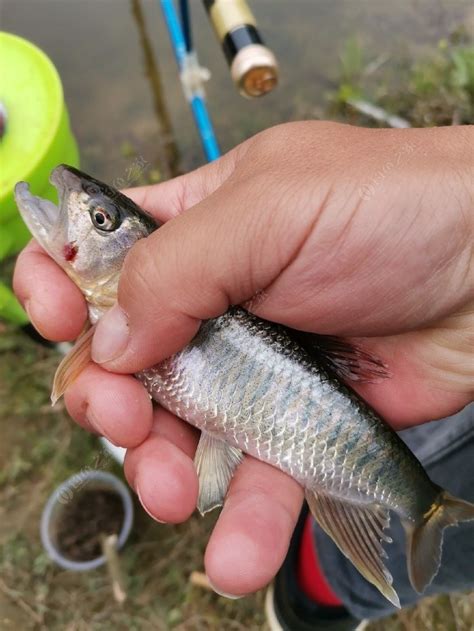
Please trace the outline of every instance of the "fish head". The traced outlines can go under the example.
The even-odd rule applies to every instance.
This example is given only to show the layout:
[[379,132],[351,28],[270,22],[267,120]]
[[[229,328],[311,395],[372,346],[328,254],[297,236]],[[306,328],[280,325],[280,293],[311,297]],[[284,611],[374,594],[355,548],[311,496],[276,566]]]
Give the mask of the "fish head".
[[107,304],[115,301],[120,271],[127,253],[138,240],[149,235],[157,226],[153,219],[128,198],[117,190],[70,166],[60,165],[51,172],[50,181],[57,189],[59,201],[58,205],[32,194],[26,182],[19,182],[15,188],[15,199],[21,215],[29,229],[38,242],[79,287],[91,304],[103,305],[105,295]]

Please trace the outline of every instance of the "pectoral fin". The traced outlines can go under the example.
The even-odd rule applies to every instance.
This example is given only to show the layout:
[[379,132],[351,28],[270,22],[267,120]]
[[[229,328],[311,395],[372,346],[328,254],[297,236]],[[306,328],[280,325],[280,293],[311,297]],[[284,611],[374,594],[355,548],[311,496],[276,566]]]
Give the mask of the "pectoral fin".
[[197,507],[202,515],[222,505],[230,482],[237,466],[242,461],[243,455],[240,450],[205,432],[202,432],[195,456],[195,463],[199,480],[199,495]]
[[395,607],[400,607],[399,599],[392,585],[393,580],[382,559],[387,556],[382,547],[383,542],[391,542],[391,539],[382,531],[389,526],[389,515],[387,511],[378,505],[371,505],[363,506],[347,502],[308,490],[305,495],[312,513],[319,524],[333,540],[342,552],[354,565],[363,576],[376,587]]
[[76,380],[79,375],[91,361],[91,348],[93,335],[95,330],[95,326],[88,326],[80,335],[72,348],[62,360],[57,369],[54,378],[51,396],[52,406],[61,398],[68,387]]

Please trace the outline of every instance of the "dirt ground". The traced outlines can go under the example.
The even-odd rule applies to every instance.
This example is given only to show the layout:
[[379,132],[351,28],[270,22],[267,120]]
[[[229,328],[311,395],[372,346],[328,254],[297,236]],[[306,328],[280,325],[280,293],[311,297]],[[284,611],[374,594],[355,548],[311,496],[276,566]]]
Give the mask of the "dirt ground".
[[[266,628],[263,611],[264,591],[237,601],[228,600],[191,584],[189,578],[193,571],[202,571],[203,553],[215,516],[203,519],[197,516],[180,526],[161,525],[152,521],[135,501],[135,523],[131,538],[119,557],[125,578],[127,601],[121,606],[114,601],[107,570],[103,568],[83,573],[63,571],[51,563],[43,551],[39,538],[39,520],[45,501],[56,485],[71,475],[88,467],[112,471],[121,477],[121,470],[102,449],[97,438],[75,427],[60,404],[52,409],[49,403],[50,382],[59,358],[56,351],[39,345],[23,333],[2,325],[0,332],[0,423],[3,431],[0,447],[0,630],[15,631],[32,630],[65,631],[139,631],[176,629],[184,631],[219,630],[258,630]],[[417,631],[468,631],[474,628],[474,594],[430,598],[415,609],[402,612],[395,618],[369,626],[374,631],[410,630]]]
[[[180,526],[162,525],[151,520],[135,501],[135,522],[131,537],[120,555],[121,570],[125,578],[127,600],[122,606],[115,602],[107,570],[103,568],[83,573],[66,572],[53,565],[42,549],[39,536],[39,521],[44,504],[55,487],[71,475],[87,468],[111,471],[122,477],[121,470],[102,449],[97,437],[89,435],[72,423],[60,403],[51,409],[49,398],[52,377],[59,360],[58,352],[40,345],[21,332],[0,322],[0,608],[0,631],[164,631],[170,629],[182,631],[250,631],[267,629],[263,611],[264,591],[233,602],[192,584],[189,579],[192,571],[203,571],[203,552],[216,515],[212,514],[204,519],[196,516]],[[363,62],[355,42],[341,54],[342,76],[331,88],[337,117],[359,123],[347,106],[348,97],[369,96],[387,107],[396,102],[396,111],[418,124],[441,124],[474,121],[474,82],[472,37],[467,46],[459,33],[452,46],[443,40],[435,51],[435,59],[414,70],[408,88],[391,98],[385,82]],[[368,631],[474,631],[474,593],[426,599],[419,606],[367,627]],[[79,136],[88,167],[104,166],[103,156],[117,155],[105,144],[98,145],[96,128],[85,125]],[[302,100],[300,106],[295,100],[290,109],[291,118],[317,117],[313,103]],[[86,90],[73,72],[65,75],[73,77],[74,84],[68,87],[73,105],[76,91],[89,99],[92,90]],[[90,120],[99,127],[103,125],[98,112],[109,118],[109,107],[100,108],[92,99]],[[248,116],[248,130],[242,122],[239,134],[254,132],[259,120],[254,110]],[[88,104],[77,98],[76,120],[86,118]],[[0,263],[0,279],[9,281],[12,261]],[[106,175],[123,172],[123,163],[111,160]],[[150,122],[150,116],[136,115],[133,120]],[[229,119],[227,107],[214,108]],[[155,142],[153,133],[146,128],[143,135]],[[228,142],[233,144],[241,138],[228,135]],[[189,154],[191,141],[181,140]],[[147,155],[145,143],[136,150]],[[115,92],[104,91],[107,100]],[[88,30],[93,22],[87,17],[86,25]],[[122,66],[117,75],[122,84]],[[124,150],[123,162],[130,159]],[[98,66],[102,83],[103,68]],[[270,124],[265,110],[265,125]],[[134,91],[127,86],[127,94]]]

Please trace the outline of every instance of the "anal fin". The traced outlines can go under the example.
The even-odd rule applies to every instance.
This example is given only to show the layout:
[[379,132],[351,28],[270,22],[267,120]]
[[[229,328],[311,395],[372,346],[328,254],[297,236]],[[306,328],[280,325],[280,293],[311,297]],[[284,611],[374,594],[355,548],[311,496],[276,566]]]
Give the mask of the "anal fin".
[[306,497],[308,504],[313,515],[321,527],[333,540],[345,556],[351,561],[361,574],[381,592],[395,607],[400,607],[399,598],[392,586],[393,579],[383,562],[386,555],[383,549],[383,542],[391,542],[390,538],[382,532],[389,526],[389,515],[387,510],[375,504],[367,505],[360,505],[338,499],[312,491],[306,490]]
[[222,505],[230,482],[236,468],[243,458],[242,451],[229,445],[222,440],[202,431],[194,460],[199,478],[199,494],[197,508],[202,515]]
[[76,380],[79,375],[91,361],[91,350],[92,340],[95,329],[95,325],[91,327],[86,327],[76,341],[74,345],[61,362],[56,371],[53,382],[51,397],[53,407],[57,401],[62,397],[68,387]]

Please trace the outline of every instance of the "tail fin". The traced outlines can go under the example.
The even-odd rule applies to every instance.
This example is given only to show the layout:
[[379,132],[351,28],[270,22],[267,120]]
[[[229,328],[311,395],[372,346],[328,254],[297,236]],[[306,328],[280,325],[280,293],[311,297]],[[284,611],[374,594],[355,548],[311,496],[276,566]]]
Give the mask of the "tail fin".
[[456,498],[442,490],[428,512],[424,514],[421,522],[414,526],[410,524],[404,524],[407,532],[407,548],[408,570],[411,583],[415,590],[420,594],[430,584],[438,571],[441,559],[441,554],[444,529],[450,526],[457,525],[461,522],[474,520],[474,504]]

